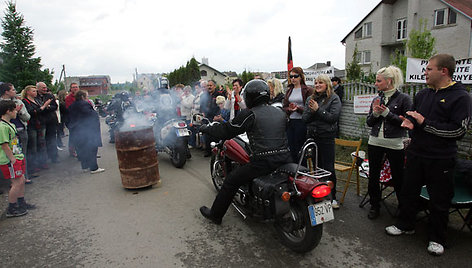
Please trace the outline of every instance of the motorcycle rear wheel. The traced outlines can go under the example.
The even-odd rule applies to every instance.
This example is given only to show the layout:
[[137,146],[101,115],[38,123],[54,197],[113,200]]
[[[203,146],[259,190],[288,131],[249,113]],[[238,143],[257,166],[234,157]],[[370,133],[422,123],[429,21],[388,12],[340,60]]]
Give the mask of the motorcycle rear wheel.
[[187,158],[187,153],[186,148],[182,145],[184,144],[180,144],[173,147],[171,158],[171,163],[177,168],[181,168],[185,165]]
[[297,201],[291,201],[290,208],[290,212],[285,216],[279,219],[275,223],[275,227],[280,238],[283,244],[292,250],[299,253],[305,253],[310,251],[318,245],[321,239],[323,230],[323,224],[311,226],[308,209],[308,202],[299,200]]

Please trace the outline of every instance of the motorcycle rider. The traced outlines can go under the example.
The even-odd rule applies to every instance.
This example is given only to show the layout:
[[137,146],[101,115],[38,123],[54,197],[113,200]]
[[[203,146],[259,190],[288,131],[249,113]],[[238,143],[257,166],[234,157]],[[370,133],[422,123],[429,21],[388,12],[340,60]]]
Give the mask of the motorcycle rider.
[[211,209],[203,205],[200,209],[201,214],[216,224],[221,224],[222,219],[231,203],[234,196],[240,186],[249,182],[258,177],[269,174],[281,165],[292,162],[286,135],[287,116],[281,109],[268,105],[270,98],[269,87],[265,81],[256,79],[247,83],[244,90],[243,96],[248,109],[241,110],[235,118],[229,122],[212,126],[202,125],[200,131],[219,139],[230,139],[246,131],[249,139],[250,157],[250,163],[240,167],[231,172],[225,180],[211,208]]
[[109,111],[113,114],[115,115],[116,120],[115,122],[110,124],[109,126],[110,128],[109,132],[110,136],[110,143],[115,143],[115,130],[119,129],[119,128],[124,121],[123,115],[125,111],[130,105],[130,96],[128,92],[124,91],[119,93],[115,94],[111,101],[111,102],[107,107],[107,111]]

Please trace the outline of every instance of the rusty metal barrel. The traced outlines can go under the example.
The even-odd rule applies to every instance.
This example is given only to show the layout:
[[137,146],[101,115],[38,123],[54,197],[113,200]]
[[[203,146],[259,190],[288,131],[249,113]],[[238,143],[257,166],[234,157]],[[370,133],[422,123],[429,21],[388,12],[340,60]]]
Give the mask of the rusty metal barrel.
[[115,145],[123,187],[129,189],[133,189],[142,188],[157,184],[160,184],[160,179],[158,165],[158,157],[155,145],[155,140],[152,127],[130,127],[123,131],[119,131],[115,132]]

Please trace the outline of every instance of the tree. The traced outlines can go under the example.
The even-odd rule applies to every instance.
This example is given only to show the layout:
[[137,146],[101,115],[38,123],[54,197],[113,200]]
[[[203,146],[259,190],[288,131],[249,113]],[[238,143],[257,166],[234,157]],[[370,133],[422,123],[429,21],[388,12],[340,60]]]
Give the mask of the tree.
[[180,83],[186,85],[190,85],[200,80],[201,77],[199,67],[197,61],[192,57],[187,63],[185,67],[183,66],[182,65],[179,69],[175,69],[173,72],[169,73],[168,77],[169,83],[171,87],[175,85]]
[[427,30],[426,26],[428,21],[424,19],[419,19],[419,30],[412,29],[409,34],[408,39],[405,43],[405,46],[407,49],[406,53],[401,53],[401,51],[397,49],[392,57],[392,64],[398,66],[402,71],[405,78],[406,70],[407,56],[415,58],[428,59],[436,53],[434,47],[435,47],[436,39],[432,36],[431,31]]
[[361,67],[359,63],[358,57],[359,53],[358,51],[357,44],[356,43],[354,50],[351,62],[347,64],[346,71],[347,79],[351,81],[361,79],[363,73],[362,72]]
[[243,82],[245,84],[251,80],[254,79],[254,73],[246,71],[245,69],[241,75],[239,75],[239,76]]
[[0,81],[9,82],[15,85],[16,88],[21,89],[28,85],[34,84],[39,81],[45,82],[48,86],[52,86],[53,73],[48,69],[41,70],[41,57],[33,57],[35,53],[35,47],[33,43],[33,30],[29,27],[24,25],[24,17],[20,13],[16,11],[16,4],[9,0],[5,13],[5,17],[1,20],[1,25],[3,29],[2,36],[4,40],[0,45]]

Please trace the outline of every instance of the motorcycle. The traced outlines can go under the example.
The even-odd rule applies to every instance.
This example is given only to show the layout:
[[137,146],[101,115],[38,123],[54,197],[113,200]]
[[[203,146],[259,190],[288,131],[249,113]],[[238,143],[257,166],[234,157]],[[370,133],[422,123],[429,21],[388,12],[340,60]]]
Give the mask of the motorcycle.
[[169,154],[171,162],[176,168],[181,168],[186,164],[187,159],[191,158],[191,154],[188,145],[188,140],[191,132],[187,129],[187,125],[185,121],[179,118],[174,118],[167,120],[161,124],[159,122],[158,115],[155,113],[149,113],[148,116],[153,123],[153,127],[156,143],[156,149],[160,152],[164,152]]
[[95,107],[97,111],[100,116],[105,117],[107,116],[107,113],[102,101],[100,100],[102,99],[96,98],[94,102]]
[[[333,220],[334,218],[330,195],[333,186],[332,182],[323,180],[331,175],[330,172],[317,167],[317,145],[312,139],[308,139],[302,147],[300,160],[298,164],[294,163],[285,164],[269,175],[254,179],[251,183],[241,186],[234,198],[232,204],[245,220],[248,216],[263,221],[273,221],[277,232],[283,244],[295,252],[303,253],[314,249],[319,243],[322,237],[323,223]],[[227,175],[236,168],[249,163],[249,150],[247,136],[241,135],[232,139],[211,144],[212,148],[212,154],[210,165],[211,178],[216,191],[220,190]],[[304,157],[308,158],[312,164],[310,169],[305,168],[301,164]]]

